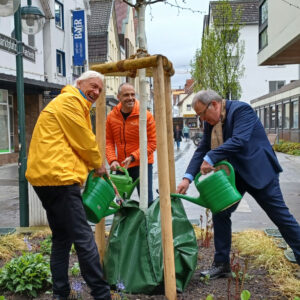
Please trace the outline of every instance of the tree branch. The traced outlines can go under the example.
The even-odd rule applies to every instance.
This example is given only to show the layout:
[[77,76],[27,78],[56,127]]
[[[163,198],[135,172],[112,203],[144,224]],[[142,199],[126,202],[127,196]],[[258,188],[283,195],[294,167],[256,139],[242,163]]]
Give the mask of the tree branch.
[[144,4],[148,5],[153,4],[159,2],[164,2],[167,0],[152,0],[154,1],[149,1]]
[[135,8],[135,5],[131,3],[126,0],[122,0],[123,2],[130,6]]

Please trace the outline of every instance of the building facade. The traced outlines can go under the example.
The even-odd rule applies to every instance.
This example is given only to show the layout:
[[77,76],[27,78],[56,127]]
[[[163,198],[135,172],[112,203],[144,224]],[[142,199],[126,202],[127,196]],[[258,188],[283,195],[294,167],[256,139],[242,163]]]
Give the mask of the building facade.
[[300,132],[299,128],[300,120],[299,118],[300,114],[300,79],[289,84],[274,92],[255,99],[251,100],[251,106],[253,107],[261,121],[267,133],[272,133],[277,134],[279,139],[295,142],[300,142]]
[[[74,50],[74,37],[73,30],[80,31],[82,35],[87,36],[86,25],[86,11],[88,11],[88,1],[82,0],[73,1],[69,0],[52,1],[46,0],[33,0],[32,5],[37,7],[43,12],[46,17],[45,25],[42,30],[35,35],[22,34],[22,38],[24,51],[23,60],[24,93],[25,117],[26,145],[28,150],[32,132],[39,114],[45,105],[60,92],[61,88],[66,84],[71,84],[86,68],[88,63],[87,58],[81,55],[82,65],[75,66],[73,59],[76,57]],[[16,43],[14,31],[14,16],[8,17],[0,17],[0,128],[1,132],[0,143],[0,165],[17,162],[19,149],[17,97],[16,90],[16,62],[15,53]],[[81,25],[80,28],[75,28],[73,21],[73,16],[75,11],[82,11]],[[87,54],[87,39],[84,38],[81,45]],[[22,0],[20,6],[26,6],[28,1]]]
[[[261,0],[259,3],[259,29],[258,38],[259,42],[258,63],[264,66],[280,66],[286,64],[300,64],[300,9],[299,2],[294,0],[285,1],[275,0]],[[267,133],[277,133],[279,138],[287,141],[300,142],[300,132],[299,128],[300,122],[300,80],[297,80],[273,92],[252,100],[251,104],[256,111],[264,126]],[[299,69],[298,78],[300,78],[300,67]]]
[[[257,55],[259,48],[258,42],[259,24],[259,0],[252,0],[247,1],[229,1],[234,13],[239,8],[241,11],[241,21],[240,38],[245,44],[245,51],[242,63],[245,69],[243,77],[239,79],[242,91],[241,96],[239,100],[250,103],[248,102],[253,99],[274,91],[291,82],[298,79],[299,68],[298,65],[288,65],[260,66],[257,62]],[[204,28],[213,24],[214,11],[218,5],[218,1],[210,1],[209,14],[206,22]]]

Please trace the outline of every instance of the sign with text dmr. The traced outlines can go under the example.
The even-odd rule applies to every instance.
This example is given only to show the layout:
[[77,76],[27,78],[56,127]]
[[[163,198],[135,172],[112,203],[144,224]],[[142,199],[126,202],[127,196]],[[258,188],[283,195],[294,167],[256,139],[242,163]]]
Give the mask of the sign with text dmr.
[[75,10],[77,11],[73,11],[73,32],[74,52],[74,65],[77,66],[83,66],[85,62],[86,57],[85,48],[85,25],[84,14],[84,10]]

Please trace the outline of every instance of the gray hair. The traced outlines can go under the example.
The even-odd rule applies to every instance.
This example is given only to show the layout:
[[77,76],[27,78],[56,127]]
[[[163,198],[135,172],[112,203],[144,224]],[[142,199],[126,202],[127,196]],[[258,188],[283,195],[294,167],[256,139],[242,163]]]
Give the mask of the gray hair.
[[86,80],[92,78],[99,78],[103,83],[104,79],[104,75],[101,74],[101,73],[94,71],[90,70],[88,71],[87,71],[81,74],[81,76],[75,80],[74,85],[76,87],[77,87],[77,83],[80,81]]
[[196,103],[200,102],[206,105],[210,104],[213,100],[220,102],[222,101],[222,97],[216,92],[213,90],[207,89],[209,90],[202,90],[198,92],[197,92],[192,101],[192,105],[191,103],[193,110],[195,107]]
[[118,95],[120,95],[122,91],[122,87],[126,85],[127,85],[131,86],[135,91],[135,87],[131,84],[127,82],[124,82],[120,84],[118,90]]

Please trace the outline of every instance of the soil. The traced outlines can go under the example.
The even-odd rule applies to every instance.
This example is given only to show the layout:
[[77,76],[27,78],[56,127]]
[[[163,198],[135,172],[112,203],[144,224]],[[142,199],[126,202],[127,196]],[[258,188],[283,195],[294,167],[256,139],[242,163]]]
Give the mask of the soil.
[[[211,266],[213,258],[214,248],[212,244],[208,248],[199,245],[199,251],[197,267],[195,272],[191,280],[184,293],[178,293],[177,300],[200,300],[205,299],[210,294],[214,296],[214,300],[224,299],[228,300],[235,299],[240,299],[240,291],[236,293],[236,283],[235,279],[221,278],[220,279],[201,281],[200,278],[200,272],[205,269]],[[232,266],[235,267],[239,266],[246,276],[244,283],[243,289],[249,290],[251,294],[251,299],[259,300],[260,299],[278,299],[283,300],[288,298],[275,289],[276,287],[267,274],[266,270],[252,266],[251,261],[247,259],[247,268],[245,271],[245,262],[241,257],[232,261]],[[81,276],[78,277],[70,276],[70,281],[71,285],[77,282],[81,282],[82,286],[81,297],[77,297],[75,292],[72,291],[71,299],[93,300],[89,293],[89,289]],[[145,295],[139,294],[135,295],[123,294],[121,299],[120,294],[118,294],[112,299],[117,300],[125,299],[134,300],[160,300],[167,299],[162,295]],[[24,296],[1,293],[4,294],[7,300],[26,300],[30,298],[28,296]],[[52,299],[52,295],[44,292],[34,299],[47,300]],[[70,268],[77,260],[76,254],[72,254],[70,260]],[[0,259],[0,266],[4,264]],[[239,284],[239,289],[241,289]]]

